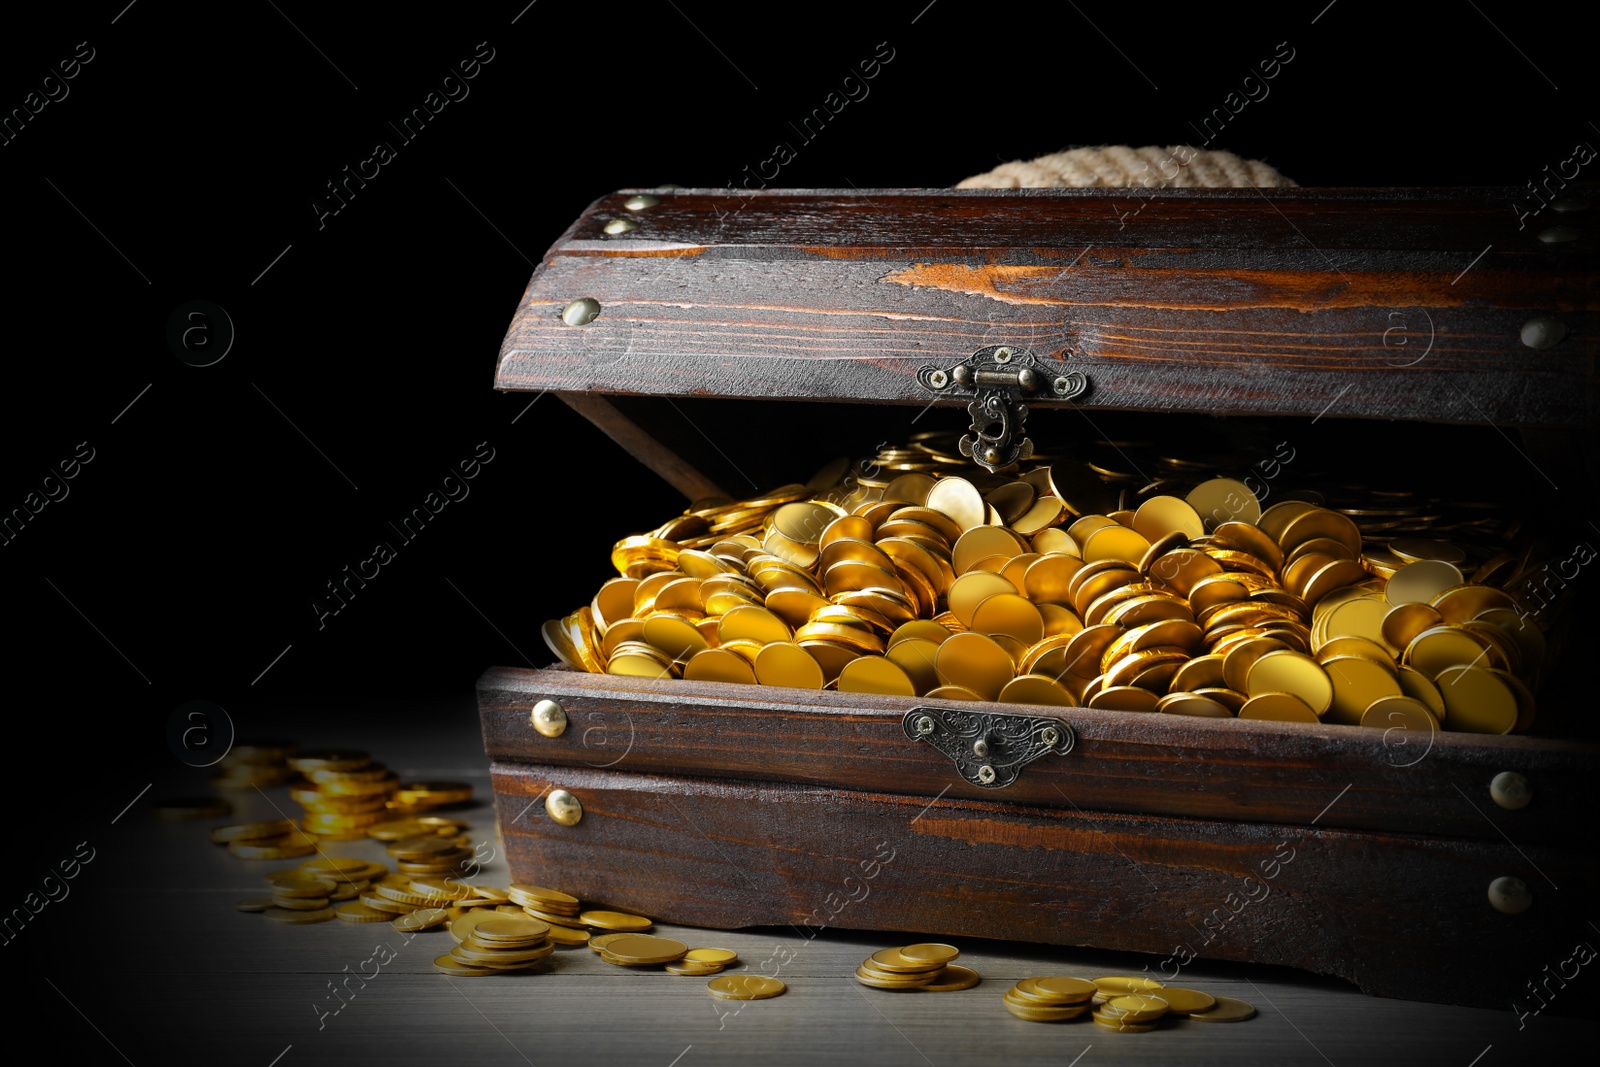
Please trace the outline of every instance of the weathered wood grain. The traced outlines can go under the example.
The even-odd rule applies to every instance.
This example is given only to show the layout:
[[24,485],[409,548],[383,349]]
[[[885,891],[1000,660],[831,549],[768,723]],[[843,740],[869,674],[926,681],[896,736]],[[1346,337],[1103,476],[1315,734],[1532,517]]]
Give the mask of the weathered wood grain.
[[[1596,415],[1593,370],[1597,265],[1583,242],[1552,245],[1514,227],[1508,190],[1287,190],[1219,190],[906,191],[859,194],[776,190],[737,196],[684,190],[662,193],[657,207],[628,213],[620,193],[592,204],[537,268],[503,347],[495,384],[501,389],[875,401],[923,405],[934,398],[914,380],[920,366],[953,363],[984,344],[1017,343],[1089,375],[1092,392],[1078,402],[1092,408],[1318,416],[1339,398],[1334,416],[1556,425],[1588,425]],[[1554,315],[1572,331],[1561,344],[1539,353],[1520,343],[1520,326],[1534,315]],[[600,301],[602,314],[584,327],[564,326],[558,309],[580,295]],[[624,215],[640,228],[608,238],[603,224]]]
[[[492,668],[479,681],[479,702],[486,748],[494,760],[809,784],[927,798],[939,796],[1023,803],[1051,812],[1083,810],[1190,817],[1210,820],[1346,828],[1593,848],[1597,830],[1567,816],[1584,805],[1600,758],[1600,749],[1584,743],[1442,732],[1425,738],[1358,727],[1197,719],[1073,708],[1013,707],[1013,712],[1061,718],[1078,736],[1072,753],[1037,760],[1003,791],[971,786],[932,746],[907,739],[900,726],[904,712],[919,704],[961,708],[961,703],[678,680],[662,681],[594,675],[558,669]],[[1517,812],[1499,808],[1489,798],[1489,781],[1503,769],[1522,772],[1533,785],[1535,802]],[[544,738],[529,725],[529,709],[540,699],[554,699],[566,709],[570,725],[560,738]]]
[[[512,874],[527,881],[560,869],[565,887],[586,899],[628,905],[671,921],[721,928],[784,922],[804,938],[825,927],[870,928],[1028,940],[1153,953],[1152,976],[1172,978],[1196,956],[1283,964],[1347,978],[1368,992],[1432,1001],[1505,1007],[1547,961],[1565,959],[1583,934],[1584,906],[1600,883],[1593,866],[1568,851],[1396,834],[1037,809],[1006,803],[912,797],[803,786],[631,774],[498,763],[491,766]],[[515,818],[530,802],[556,786],[574,792],[585,807],[581,823],[565,828],[545,818]],[[1494,876],[1521,875],[1535,888],[1536,906],[1518,917],[1491,908],[1485,890]]]

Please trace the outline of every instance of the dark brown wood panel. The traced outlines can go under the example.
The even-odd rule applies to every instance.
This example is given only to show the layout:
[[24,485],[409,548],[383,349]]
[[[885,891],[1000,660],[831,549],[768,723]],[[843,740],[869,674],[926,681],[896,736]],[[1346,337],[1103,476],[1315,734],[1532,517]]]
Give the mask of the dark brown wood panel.
[[[561,886],[588,902],[636,910],[665,921],[722,928],[775,923],[792,927],[796,946],[828,927],[1010,939],[1151,953],[1149,975],[1180,985],[1183,964],[1195,956],[1283,964],[1346,978],[1372,994],[1505,1008],[1547,964],[1559,965],[1588,934],[1585,909],[1599,886],[1592,853],[1418,836],[1039,809],[1005,803],[912,797],[811,787],[496,764],[491,765],[499,820],[514,878]],[[1532,889],[1535,904],[1521,915],[1503,915],[1490,906],[1486,887],[1500,876],[1522,877]],[[553,787],[574,792],[585,810],[581,823],[565,828],[547,818],[538,800]]]
[[[1595,421],[1594,344],[1600,265],[1583,241],[1547,245],[1508,216],[1509,191],[1284,190],[1279,192],[1168,190],[1116,230],[1102,191],[1067,190],[1042,195],[936,192],[856,195],[768,191],[747,200],[680,191],[644,212],[626,212],[619,196],[599,201],[550,252],[533,277],[503,346],[495,384],[501,389],[928,403],[936,398],[914,379],[923,365],[952,364],[985,344],[1020,344],[1090,376],[1089,408],[1405,419],[1580,426]],[[1521,325],[1538,314],[1559,318],[1570,334],[1553,348],[1536,352],[1520,342]],[[565,326],[559,308],[583,295],[601,303],[600,317],[584,326]],[[629,234],[606,240],[602,226],[620,215],[640,224]]]
[[[1505,842],[1595,845],[1593,821],[1570,817],[1584,808],[1600,761],[1600,749],[1584,743],[1442,732],[1426,738],[1357,727],[1197,719],[1076,709],[1016,707],[1018,713],[1058,716],[1075,730],[1078,742],[1072,753],[1036,760],[1010,786],[998,791],[967,784],[944,755],[905,736],[899,722],[917,704],[962,708],[960,703],[727,684],[648,680],[586,674],[559,669],[492,668],[479,680],[478,697],[486,750],[495,760],[648,773],[676,773],[898,793],[908,796],[1002,800],[1050,809],[1089,810],[1426,834]],[[1532,784],[1535,801],[1520,812],[1501,809],[1488,796],[1492,776],[1506,770],[1521,772]],[[566,709],[570,725],[561,737],[545,738],[529,725],[529,709],[540,699],[553,699]]]

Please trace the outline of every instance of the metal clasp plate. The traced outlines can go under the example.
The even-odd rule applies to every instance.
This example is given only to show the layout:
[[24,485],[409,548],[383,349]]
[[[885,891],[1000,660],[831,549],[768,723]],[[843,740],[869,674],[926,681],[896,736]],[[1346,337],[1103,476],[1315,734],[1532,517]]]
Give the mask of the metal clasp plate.
[[902,727],[908,739],[925,741],[953,761],[959,774],[969,783],[985,788],[1003,788],[1015,782],[1023,768],[1044,755],[1066,755],[1075,745],[1075,732],[1061,719],[984,711],[923,707],[914,707],[903,716]]
[[974,397],[968,405],[971,422],[969,433],[961,438],[960,451],[991,472],[1032,456],[1034,446],[1024,432],[1028,410],[1020,398],[1031,394],[1054,400],[1071,400],[1088,391],[1089,381],[1080,371],[1060,372],[1026,349],[1007,345],[986,346],[951,368],[922,367],[917,380],[932,392]]

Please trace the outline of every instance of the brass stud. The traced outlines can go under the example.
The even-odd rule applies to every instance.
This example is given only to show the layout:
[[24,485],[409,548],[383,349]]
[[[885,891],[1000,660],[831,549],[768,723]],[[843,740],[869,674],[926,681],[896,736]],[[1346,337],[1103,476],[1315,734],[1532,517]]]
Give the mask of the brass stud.
[[974,754],[980,758],[986,758],[989,754],[990,750],[990,746],[987,739],[979,738],[974,742],[973,749]]
[[661,200],[657,197],[645,194],[638,194],[628,198],[623,204],[626,209],[632,211],[639,211],[646,210],[657,205]]
[[1556,319],[1547,317],[1537,317],[1527,321],[1521,328],[1520,339],[1525,346],[1538,350],[1549,349],[1560,343],[1567,335],[1568,331],[1564,323]]
[[560,825],[568,827],[577,825],[583,817],[584,812],[581,803],[573,794],[564,789],[554,789],[546,798],[545,806],[547,813],[553,821]]
[[1527,885],[1522,879],[1514,877],[1499,877],[1492,881],[1488,890],[1488,896],[1491,904],[1499,912],[1510,915],[1519,914],[1527,910],[1532,905],[1532,897]]
[[1531,784],[1523,774],[1508,771],[1497,774],[1490,783],[1490,792],[1492,800],[1503,809],[1518,810],[1524,808],[1531,802],[1532,796]]
[[630,232],[638,228],[638,223],[630,219],[624,218],[617,218],[607,222],[603,229],[606,234],[615,236]]
[[539,734],[552,738],[560,736],[565,730],[569,722],[563,707],[554,701],[546,699],[539,701],[531,708],[530,723]]
[[561,311],[561,318],[566,325],[573,326],[584,325],[592,321],[599,315],[601,308],[599,302],[591,298],[585,297],[571,302],[563,307]]

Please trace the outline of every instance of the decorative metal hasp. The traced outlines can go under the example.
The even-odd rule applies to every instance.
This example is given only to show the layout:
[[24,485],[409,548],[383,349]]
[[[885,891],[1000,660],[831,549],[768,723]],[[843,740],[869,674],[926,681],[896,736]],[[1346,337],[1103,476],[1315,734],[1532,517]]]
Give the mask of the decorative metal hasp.
[[1071,400],[1087,392],[1090,382],[1082,372],[1060,372],[1026,349],[1002,344],[980,349],[951,368],[923,367],[918,373],[918,381],[932,392],[973,397],[967,408],[971,417],[970,432],[961,438],[960,451],[991,472],[1032,456],[1034,446],[1024,432],[1028,409],[1021,401],[1025,395],[1057,400]]
[[959,774],[969,783],[986,788],[1003,788],[1013,783],[1025,766],[1046,755],[1065,755],[1074,748],[1076,737],[1070,726],[1060,719],[984,711],[917,707],[907,712],[902,721],[903,730],[909,739],[924,741],[952,760]]

